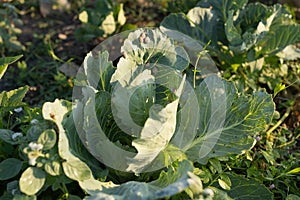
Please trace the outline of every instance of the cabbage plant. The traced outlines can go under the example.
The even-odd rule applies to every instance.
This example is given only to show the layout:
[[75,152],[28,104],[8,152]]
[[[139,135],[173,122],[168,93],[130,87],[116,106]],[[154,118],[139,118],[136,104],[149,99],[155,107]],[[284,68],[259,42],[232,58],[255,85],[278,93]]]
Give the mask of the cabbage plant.
[[[199,43],[182,34],[179,40],[173,40],[158,29],[139,29],[126,35],[124,39],[118,39],[120,44],[104,45],[86,56],[82,68],[78,73],[74,90],[74,106],[71,117],[74,123],[66,132],[72,134],[76,131],[85,148],[98,160],[103,164],[125,184],[104,186],[99,182],[99,188],[95,187],[97,181],[89,176],[79,180],[81,187],[91,195],[86,199],[110,199],[153,199],[172,196],[183,191],[192,198],[213,198],[208,193],[230,198],[245,193],[254,198],[261,196],[265,198],[271,198],[270,192],[256,181],[251,182],[232,173],[228,174],[223,173],[219,181],[219,186],[204,188],[200,178],[192,173],[199,168],[192,165],[206,166],[208,162],[217,163],[231,155],[240,155],[254,146],[256,134],[264,130],[270,121],[274,111],[274,104],[270,95],[263,90],[255,92],[251,95],[246,95],[238,92],[234,84],[219,77],[211,60]],[[121,51],[116,55],[110,55],[107,47],[113,45],[114,50]],[[80,157],[80,150],[73,144],[73,152]],[[262,190],[260,195],[253,193],[257,189]],[[243,186],[244,189],[236,191],[235,187]],[[118,58],[111,62],[110,58]],[[159,177],[153,175],[159,173]],[[229,191],[224,192],[222,188]]]

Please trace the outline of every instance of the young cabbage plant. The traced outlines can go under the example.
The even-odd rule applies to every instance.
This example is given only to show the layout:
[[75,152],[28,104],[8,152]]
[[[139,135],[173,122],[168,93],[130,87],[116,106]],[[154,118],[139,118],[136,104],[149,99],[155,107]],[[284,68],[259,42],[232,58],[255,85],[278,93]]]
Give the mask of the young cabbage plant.
[[[240,94],[233,83],[224,80],[216,75],[211,59],[206,55],[201,57],[203,49],[196,41],[183,35],[180,40],[172,40],[158,29],[139,29],[128,34],[119,50],[123,56],[118,59],[116,68],[109,59],[109,53],[105,50],[91,52],[86,57],[77,77],[73,95],[75,104],[72,114],[76,131],[86,149],[97,159],[111,170],[141,175],[166,169],[173,171],[170,167],[176,163],[188,162],[206,165],[210,159],[223,159],[230,155],[240,154],[252,148],[257,133],[264,130],[266,125],[270,123],[274,110],[274,104],[271,96],[262,90],[249,95]],[[157,193],[161,189],[154,187],[152,183],[129,182],[108,190],[104,189],[99,192],[88,192],[91,196],[86,199],[94,199],[111,195],[116,195],[122,199],[127,199],[126,194],[136,195],[144,194],[151,199],[162,198]],[[174,194],[182,191],[181,186],[193,192],[187,192],[191,197],[204,194],[196,180],[199,191],[193,191],[193,184],[187,184],[189,178],[181,178],[173,180],[171,186],[163,185],[166,190],[174,191],[173,184],[177,187]],[[258,184],[247,192],[258,187],[262,187],[267,199],[272,197],[266,188]],[[215,194],[229,195],[220,190],[215,187]],[[184,177],[192,177],[196,175],[188,175],[194,170],[190,170]],[[246,181],[232,174],[233,179]],[[220,185],[224,185],[221,179]],[[187,181],[184,185],[183,180]]]

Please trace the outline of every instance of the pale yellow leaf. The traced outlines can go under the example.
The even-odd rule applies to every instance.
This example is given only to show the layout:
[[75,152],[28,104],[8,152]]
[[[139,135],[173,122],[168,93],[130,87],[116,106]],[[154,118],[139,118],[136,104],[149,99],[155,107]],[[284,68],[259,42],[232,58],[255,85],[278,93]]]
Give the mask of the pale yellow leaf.
[[102,23],[101,27],[105,34],[106,35],[112,34],[116,29],[116,25],[113,15],[112,11],[105,19]]
[[126,20],[126,19],[123,8],[123,4],[120,4],[120,10],[118,14],[118,22],[121,26],[125,24]]
[[88,13],[86,11],[82,11],[79,15],[79,20],[83,23],[87,23],[88,21]]

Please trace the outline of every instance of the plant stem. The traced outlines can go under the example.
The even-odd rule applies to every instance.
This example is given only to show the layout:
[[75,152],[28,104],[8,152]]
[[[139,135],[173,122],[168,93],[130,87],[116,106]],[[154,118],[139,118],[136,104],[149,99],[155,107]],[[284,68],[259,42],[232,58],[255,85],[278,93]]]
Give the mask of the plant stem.
[[68,190],[65,184],[65,183],[60,184],[62,185],[62,188],[61,188],[64,194],[68,197]]
[[284,120],[288,117],[291,111],[291,107],[288,107],[285,113],[284,114],[273,127],[268,130],[266,134],[267,140],[269,140],[271,136],[271,133],[282,124]]
[[197,66],[200,59],[206,52],[207,54],[207,50],[206,50],[209,45],[210,45],[211,41],[211,40],[203,47],[202,51],[199,52],[197,58],[194,68],[193,79],[193,86],[195,90],[196,86],[196,73],[199,72],[201,71],[197,70]]

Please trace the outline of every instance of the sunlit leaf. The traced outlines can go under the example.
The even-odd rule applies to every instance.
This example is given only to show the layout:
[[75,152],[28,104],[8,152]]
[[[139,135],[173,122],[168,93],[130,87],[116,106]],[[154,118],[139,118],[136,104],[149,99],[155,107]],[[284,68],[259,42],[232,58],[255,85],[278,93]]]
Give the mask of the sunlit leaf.
[[33,195],[37,193],[43,186],[45,182],[46,176],[45,172],[42,170],[38,168],[34,167],[29,167],[21,175],[19,184],[20,186],[20,190],[24,193],[28,195]]
[[60,175],[62,171],[61,168],[61,164],[57,161],[51,161],[53,162],[49,162],[45,163],[44,168],[46,172],[52,176],[58,176]]
[[300,172],[300,167],[296,168],[295,168],[291,170],[288,172],[286,173],[289,174],[295,174]]
[[230,190],[230,186],[224,181],[222,179],[218,179],[218,184],[219,182],[220,187],[226,190]]
[[107,35],[112,34],[116,29],[116,24],[112,11],[110,14],[106,16],[106,17],[102,23],[101,25],[101,29],[103,29],[103,30],[106,36]]
[[49,149],[53,148],[56,143],[56,138],[57,140],[56,133],[53,129],[47,129],[49,130],[45,130],[39,137],[37,141],[38,144],[42,144],[43,145],[43,149],[45,150],[49,150]]
[[9,57],[0,58],[0,79],[1,79],[7,69],[8,65],[13,63],[20,59],[23,55],[17,55],[19,56]]
[[84,23],[88,23],[88,15],[87,11],[83,10],[85,11],[82,11],[79,15],[79,20]]
[[[3,109],[5,108],[6,110],[18,107],[25,105],[26,104],[22,102],[22,100],[27,92],[29,88],[28,86],[24,86],[14,90],[8,91],[9,92],[4,91],[0,93],[0,108]],[[2,109],[1,111],[3,111]]]
[[89,167],[83,162],[77,159],[75,160],[70,159],[62,163],[63,169],[66,176],[74,180],[82,181],[87,180],[91,178],[91,171]]
[[125,14],[124,13],[123,4],[121,4],[119,5],[120,9],[119,7],[118,19],[117,20],[118,22],[121,26],[125,24],[126,20]]
[[280,92],[286,88],[285,84],[280,83],[276,85],[274,89],[274,95],[273,93],[274,97]]

